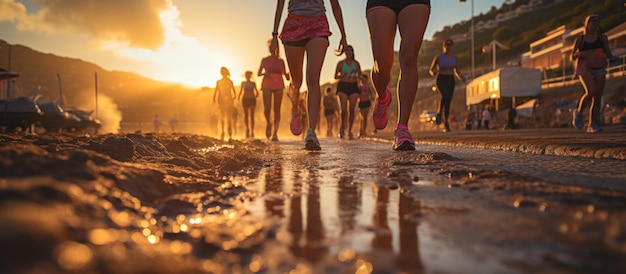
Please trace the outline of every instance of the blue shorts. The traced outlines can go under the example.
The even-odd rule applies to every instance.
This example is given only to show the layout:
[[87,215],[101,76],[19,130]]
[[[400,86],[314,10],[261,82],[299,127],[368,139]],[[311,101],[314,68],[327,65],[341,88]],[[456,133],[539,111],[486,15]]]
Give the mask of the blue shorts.
[[366,12],[370,10],[377,7],[387,7],[391,9],[398,15],[401,11],[401,10],[410,5],[415,4],[422,4],[430,6],[430,0],[367,0]]

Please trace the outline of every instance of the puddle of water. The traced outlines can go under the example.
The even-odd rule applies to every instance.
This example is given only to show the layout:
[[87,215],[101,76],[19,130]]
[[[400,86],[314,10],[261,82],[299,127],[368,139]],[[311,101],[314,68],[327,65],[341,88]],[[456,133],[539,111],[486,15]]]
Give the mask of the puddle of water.
[[[260,194],[257,199],[248,202],[246,206],[252,213],[263,218],[274,218],[280,225],[280,233],[294,255],[315,261],[324,256],[354,252],[358,254],[384,254],[393,259],[377,261],[377,266],[385,265],[385,269],[399,270],[411,273],[422,273],[428,267],[445,271],[466,269],[459,257],[463,255],[463,251],[454,249],[441,238],[435,237],[429,226],[420,223],[421,203],[410,194],[402,193],[404,188],[426,187],[434,185],[435,180],[441,180],[437,175],[420,170],[413,166],[381,165],[378,160],[370,160],[382,151],[389,155],[387,144],[374,143],[372,150],[355,147],[340,141],[335,143],[326,143],[322,154],[308,154],[299,150],[291,150],[288,146],[276,151],[278,160],[261,170],[258,178],[246,185],[247,188]],[[420,178],[409,185],[395,184],[394,172],[410,178]],[[486,269],[499,269],[495,263],[486,265]],[[352,157],[357,149],[364,157]],[[450,269],[447,262],[457,262]],[[383,144],[386,150],[380,149]],[[378,260],[374,255],[372,260]]]

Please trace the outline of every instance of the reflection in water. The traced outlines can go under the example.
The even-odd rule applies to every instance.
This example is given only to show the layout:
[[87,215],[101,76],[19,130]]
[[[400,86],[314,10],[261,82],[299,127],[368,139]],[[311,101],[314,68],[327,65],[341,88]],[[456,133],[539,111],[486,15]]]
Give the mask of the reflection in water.
[[354,184],[353,177],[349,176],[342,176],[338,182],[338,202],[339,212],[338,212],[341,225],[341,233],[342,235],[355,229],[356,219],[357,214],[360,212],[361,198],[361,192],[360,187]]
[[414,199],[410,194],[401,192],[399,196],[399,203],[398,207],[399,211],[399,227],[400,249],[397,260],[397,263],[400,269],[409,273],[414,273],[423,272],[424,268],[419,251],[417,225],[418,227],[418,222],[412,219],[412,215],[418,215],[421,208],[421,204],[419,200]]
[[[319,155],[298,154],[288,161],[277,160],[261,172],[259,188],[264,192],[259,209],[264,208],[264,216],[273,217],[285,226],[281,227],[288,237],[283,238],[291,251],[296,257],[305,259],[313,263],[325,262],[327,258],[336,257],[340,254],[332,254],[331,250],[356,252],[351,258],[356,259],[372,251],[390,254],[395,260],[386,260],[384,269],[407,273],[423,273],[425,269],[419,250],[418,226],[421,204],[409,194],[410,186],[392,190],[387,186],[376,186],[373,180],[362,180],[350,173],[346,174],[346,166],[335,169],[320,168]],[[325,162],[321,164],[336,167],[330,162]],[[364,227],[374,228],[371,230],[363,230]],[[281,151],[276,151],[276,155],[281,155]],[[333,177],[337,172],[339,177]]]
[[411,220],[413,215],[418,215],[421,205],[419,201],[415,199],[408,193],[399,192],[397,210],[398,208],[398,234],[392,233],[389,223],[389,210],[396,208],[390,204],[390,190],[386,187],[375,186],[375,194],[376,204],[373,219],[373,225],[375,229],[375,234],[372,240],[372,250],[393,251],[393,236],[398,237],[399,247],[396,258],[396,264],[399,270],[409,273],[421,273],[425,270],[419,253],[418,224],[415,220]]
[[[313,169],[309,169],[308,178],[298,178],[299,173],[294,171],[294,189],[303,189],[308,187],[308,195],[306,195],[306,208],[302,209],[303,203],[302,199],[304,195],[295,195],[291,200],[288,228],[292,235],[292,240],[290,248],[295,255],[305,257],[313,261],[317,261],[328,253],[328,246],[324,243],[325,235],[325,231],[321,215],[321,205],[320,190],[317,172]],[[306,224],[302,224],[304,211],[306,209]],[[303,186],[301,182],[308,182]]]
[[283,191],[284,184],[283,181],[283,174],[282,161],[277,161],[270,167],[266,173],[265,188],[265,192],[273,195],[265,199],[264,200],[266,211],[268,216],[274,216],[282,218],[284,217],[284,197],[279,196]]
[[388,218],[387,213],[389,201],[389,189],[385,187],[381,187],[375,186],[375,191],[376,201],[373,221],[373,225],[376,230],[374,237],[372,241],[372,249],[379,249],[388,251],[392,251],[392,235],[388,223]]

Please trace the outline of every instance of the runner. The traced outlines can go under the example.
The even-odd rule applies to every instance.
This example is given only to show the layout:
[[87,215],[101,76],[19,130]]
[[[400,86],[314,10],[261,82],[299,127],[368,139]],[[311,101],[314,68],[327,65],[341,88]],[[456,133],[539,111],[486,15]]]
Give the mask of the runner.
[[225,122],[227,125],[229,139],[232,139],[232,116],[234,108],[234,100],[236,93],[232,80],[230,78],[230,73],[227,67],[221,67],[220,72],[223,78],[216,82],[215,93],[214,92],[213,102],[218,104],[219,112],[219,120],[221,127],[221,138],[223,141],[225,134]]
[[240,87],[240,91],[237,98],[242,100],[242,103],[244,115],[244,121],[246,129],[246,138],[250,137],[254,138],[254,128],[255,122],[254,117],[254,113],[256,105],[256,98],[259,93],[255,82],[251,80],[252,75],[253,71],[246,71],[245,76],[246,80],[241,83]]
[[[286,56],[292,79],[290,87],[290,97],[293,103],[291,129],[296,136],[302,132],[302,124],[299,120],[300,114],[298,103],[299,94],[303,79],[303,67],[305,55],[307,64],[306,72],[307,78],[307,89],[308,127],[305,139],[305,150],[320,150],[321,148],[314,128],[318,121],[321,97],[320,86],[320,75],[329,42],[328,38],[331,34],[329,27],[323,0],[289,0],[287,18],[284,23],[280,38],[284,44]],[[336,54],[341,55],[347,46],[341,8],[338,0],[330,0],[334,16],[341,34],[340,44]],[[286,0],[277,0],[273,31],[272,36],[271,49],[278,49],[278,29]]]

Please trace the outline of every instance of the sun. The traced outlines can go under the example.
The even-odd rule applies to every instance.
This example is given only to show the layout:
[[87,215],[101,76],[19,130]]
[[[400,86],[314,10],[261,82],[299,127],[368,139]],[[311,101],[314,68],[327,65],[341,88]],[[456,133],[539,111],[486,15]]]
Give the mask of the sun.
[[217,80],[221,78],[220,71],[221,66],[227,67],[231,72],[231,80],[237,84],[241,81],[243,68],[236,64],[242,64],[231,45],[212,44],[209,48],[200,44],[195,37],[188,36],[181,31],[182,26],[178,19],[178,11],[173,7],[160,13],[160,17],[165,30],[165,41],[158,49],[146,49],[130,48],[123,45],[114,45],[115,51],[128,58],[151,64],[147,71],[141,72],[144,76],[163,82],[174,82],[197,88],[204,87],[214,87]]

